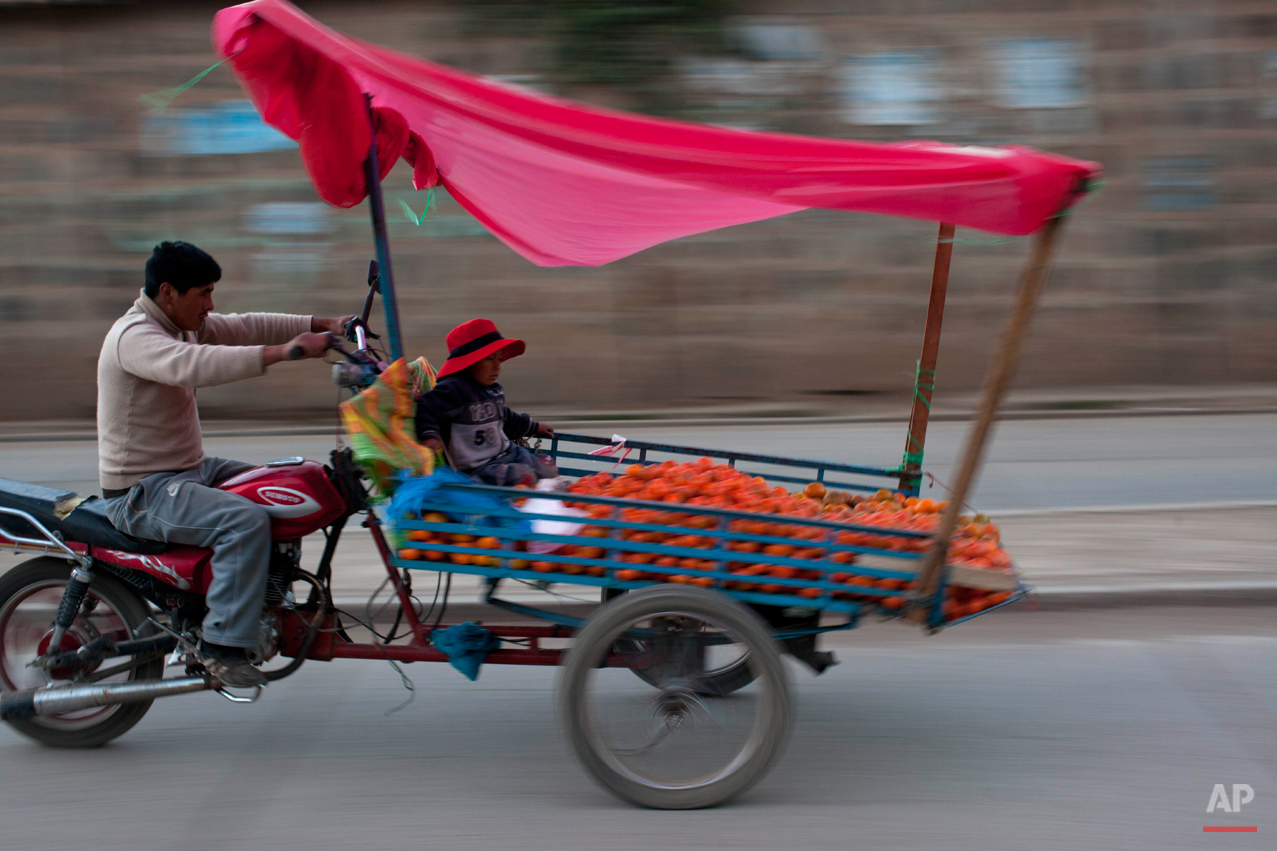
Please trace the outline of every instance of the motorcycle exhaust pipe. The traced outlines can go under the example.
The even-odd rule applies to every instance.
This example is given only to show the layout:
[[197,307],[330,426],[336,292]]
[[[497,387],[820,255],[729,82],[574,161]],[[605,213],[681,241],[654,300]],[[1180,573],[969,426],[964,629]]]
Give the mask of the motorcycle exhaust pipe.
[[212,689],[212,683],[201,677],[180,678],[132,683],[100,684],[47,688],[31,688],[0,693],[0,720],[11,718],[56,715],[93,707],[145,701],[161,697]]

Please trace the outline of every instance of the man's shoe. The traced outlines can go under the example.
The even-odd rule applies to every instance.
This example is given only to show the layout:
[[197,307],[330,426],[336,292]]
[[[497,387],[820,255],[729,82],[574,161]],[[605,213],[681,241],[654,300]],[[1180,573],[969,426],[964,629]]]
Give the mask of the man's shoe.
[[268,681],[265,675],[248,661],[243,648],[231,647],[202,642],[200,646],[199,659],[210,675],[225,686],[233,688],[247,688],[265,686]]

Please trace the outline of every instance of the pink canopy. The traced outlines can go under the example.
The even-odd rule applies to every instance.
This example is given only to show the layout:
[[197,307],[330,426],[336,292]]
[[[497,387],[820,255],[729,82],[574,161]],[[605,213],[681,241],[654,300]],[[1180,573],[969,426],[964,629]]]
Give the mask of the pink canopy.
[[537,265],[602,265],[667,240],[814,207],[922,218],[1011,235],[1034,233],[1051,216],[1073,204],[1100,166],[1023,147],[975,148],[928,142],[881,144],[745,131],[640,116],[589,106],[514,87],[346,37],[318,23],[284,0],[258,0],[218,11],[213,24],[213,45],[235,70],[266,122],[299,142],[304,163],[320,197],[336,206],[353,207],[368,195],[362,165],[372,136],[363,94],[370,94],[383,176],[400,156],[412,164],[417,189],[442,183],[452,197],[510,247]]

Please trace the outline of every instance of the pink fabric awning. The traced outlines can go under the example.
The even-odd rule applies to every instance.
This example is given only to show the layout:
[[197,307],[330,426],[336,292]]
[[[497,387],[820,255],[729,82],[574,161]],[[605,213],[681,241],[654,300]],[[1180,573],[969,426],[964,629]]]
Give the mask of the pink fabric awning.
[[413,165],[416,188],[442,183],[453,198],[510,247],[537,265],[601,265],[674,238],[816,207],[914,217],[1011,235],[1034,233],[1051,216],[1075,202],[1085,182],[1101,173],[1099,165],[1021,147],[973,148],[926,142],[881,144],[737,130],[622,113],[531,92],[346,37],[318,23],[284,0],[258,0],[218,11],[213,24],[213,45],[235,70],[266,122],[299,141],[304,163],[320,197],[336,206],[355,206],[367,195],[362,165],[372,135],[363,96],[371,94],[383,176],[401,156]]

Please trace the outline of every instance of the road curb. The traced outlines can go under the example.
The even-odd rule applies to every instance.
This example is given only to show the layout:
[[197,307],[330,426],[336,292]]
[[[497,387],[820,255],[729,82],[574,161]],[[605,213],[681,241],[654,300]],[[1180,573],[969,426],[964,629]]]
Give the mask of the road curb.
[[1112,586],[1082,585],[1035,588],[1026,601],[1027,606],[1040,610],[1055,611],[1089,609],[1191,606],[1277,606],[1277,581],[1255,581],[1251,582],[1189,582],[1158,585],[1116,585]]
[[[715,417],[594,419],[552,418],[557,429],[590,428],[613,431],[627,428],[650,428],[799,426],[908,423],[907,413],[814,416],[806,417]],[[1275,414],[1277,410],[1275,406],[1238,406],[1205,408],[1125,408],[1094,410],[1036,410],[1002,411],[998,417],[999,421],[1091,419],[1227,415]],[[248,428],[218,430],[213,422],[210,430],[202,432],[205,438],[321,436],[342,432],[339,426],[327,425]],[[0,434],[0,443],[96,441],[96,431],[77,432],[24,433]],[[976,414],[971,411],[940,412],[930,415],[930,422],[964,422],[973,420]]]
[[[1277,606],[1277,581],[1256,581],[1252,582],[1171,583],[1160,585],[1081,585],[1035,588],[1026,599],[1011,606],[1020,611],[1058,611],[1161,607],[1188,607]],[[445,618],[450,623],[467,620],[510,623],[539,622],[481,602],[449,602]],[[596,604],[586,602],[574,603],[521,599],[515,602],[533,605],[572,617],[587,618],[594,609]],[[362,618],[366,598],[344,597],[334,600],[337,607]],[[392,621],[397,606],[388,606],[375,618],[378,623]]]

